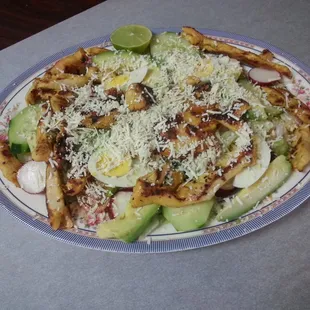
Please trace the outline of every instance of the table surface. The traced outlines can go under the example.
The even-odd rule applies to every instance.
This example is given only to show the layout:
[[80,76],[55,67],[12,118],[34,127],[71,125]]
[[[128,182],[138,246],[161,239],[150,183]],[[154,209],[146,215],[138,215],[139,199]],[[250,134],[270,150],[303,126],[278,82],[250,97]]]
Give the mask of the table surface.
[[5,48],[42,30],[54,25],[85,10],[105,1],[106,0],[52,0],[54,1],[46,0],[36,0],[26,1],[22,0],[18,1],[6,0],[1,0],[0,16],[1,14],[0,23],[0,50]]
[[[148,255],[112,254],[72,246],[49,238],[33,231],[12,217],[4,210],[0,208],[0,291],[1,309],[129,309],[291,309],[309,309],[310,295],[310,231],[308,223],[310,216],[308,202],[290,214],[272,225],[246,236],[223,244],[196,250],[167,254]],[[168,1],[152,0],[110,0],[10,47],[0,52],[0,88],[4,87],[19,74],[42,59],[67,47],[109,33],[118,26],[129,23],[138,23],[153,27],[174,27],[188,25],[233,32],[266,41],[293,54],[305,63],[310,64],[309,44],[310,40],[309,23],[310,1],[270,0],[237,0],[233,1],[215,0]]]

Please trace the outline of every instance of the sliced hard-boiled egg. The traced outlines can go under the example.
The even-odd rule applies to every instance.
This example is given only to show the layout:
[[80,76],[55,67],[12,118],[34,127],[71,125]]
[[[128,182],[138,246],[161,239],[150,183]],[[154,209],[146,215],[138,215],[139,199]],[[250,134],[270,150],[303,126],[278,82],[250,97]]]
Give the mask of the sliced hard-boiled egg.
[[88,164],[88,168],[93,177],[109,186],[118,187],[133,187],[136,183],[139,177],[144,176],[148,172],[141,164],[138,159],[132,159],[127,156],[122,160],[115,163],[113,161],[113,156],[106,151],[98,149],[90,158]]
[[148,67],[145,66],[131,72],[125,73],[121,75],[116,76],[109,79],[104,82],[104,87],[107,91],[107,89],[115,88],[119,89],[126,90],[129,85],[133,83],[141,83],[144,79],[146,76],[148,72]]
[[125,158],[116,165],[113,166],[113,159],[109,156],[107,154],[103,153],[97,157],[96,167],[98,171],[103,171],[104,175],[114,177],[120,177],[127,174],[130,170],[132,165],[132,161],[130,157]]
[[206,58],[202,60],[200,64],[195,70],[193,74],[195,76],[199,78],[200,78],[200,80],[204,82],[204,81],[208,80],[209,77],[212,73],[214,69],[214,67],[211,59],[208,59]]
[[233,184],[236,187],[240,188],[244,188],[248,187],[253,184],[260,178],[261,178],[267,169],[270,163],[271,157],[271,152],[269,147],[267,143],[264,139],[260,138],[257,144],[258,151],[257,149],[257,161],[255,165],[247,168],[245,169],[235,177]]
[[152,67],[148,68],[147,74],[145,76],[143,80],[143,84],[152,88],[157,85],[160,84],[164,83],[165,79],[162,76],[163,72],[157,67],[153,66],[155,67]]
[[130,76],[129,78],[128,85],[132,84],[133,83],[141,83],[144,79],[146,76],[148,72],[148,67],[144,66],[146,67],[142,67],[134,71],[130,72]]
[[126,85],[129,80],[129,75],[125,74],[121,75],[119,75],[108,80],[104,82],[104,87],[106,90],[109,89],[114,88],[121,89]]

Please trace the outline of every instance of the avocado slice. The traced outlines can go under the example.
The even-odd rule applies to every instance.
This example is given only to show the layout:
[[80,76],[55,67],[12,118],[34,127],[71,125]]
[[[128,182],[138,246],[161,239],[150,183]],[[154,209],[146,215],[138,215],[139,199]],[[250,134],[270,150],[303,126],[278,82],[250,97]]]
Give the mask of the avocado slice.
[[199,53],[197,49],[193,48],[193,44],[192,46],[188,41],[177,34],[178,33],[172,32],[165,32],[155,35],[153,35],[150,45],[150,52],[152,56],[153,57],[158,60],[162,60],[163,56],[163,53],[171,51],[173,49],[178,49],[184,51],[188,53],[196,54],[198,55]]
[[282,185],[284,184],[291,174],[292,170],[291,164],[284,155],[280,155],[275,159],[271,162],[267,170],[263,176],[255,183],[249,187],[241,190],[230,202],[225,202],[223,208],[217,216],[217,220],[222,221],[230,221],[238,218],[245,213],[251,210],[256,204],[275,191]]
[[133,208],[129,202],[126,209],[124,214],[117,218],[113,220],[100,224],[97,229],[97,235],[101,238],[105,239],[112,238],[116,238],[128,243],[133,242],[146,230],[152,219],[158,212],[161,206],[154,204],[148,205],[141,208]]
[[122,61],[120,63],[122,67],[130,67],[142,56],[140,55],[132,52],[124,51],[119,52],[111,51],[106,51],[104,52],[94,56],[92,59],[93,63],[94,63],[100,67],[105,66],[109,67],[109,64],[113,65],[121,59]]
[[202,202],[194,204],[189,206],[177,208],[173,208],[163,207],[163,215],[174,227],[178,231],[187,231],[197,229],[203,226],[207,221],[209,217],[210,212],[214,204],[214,199]]

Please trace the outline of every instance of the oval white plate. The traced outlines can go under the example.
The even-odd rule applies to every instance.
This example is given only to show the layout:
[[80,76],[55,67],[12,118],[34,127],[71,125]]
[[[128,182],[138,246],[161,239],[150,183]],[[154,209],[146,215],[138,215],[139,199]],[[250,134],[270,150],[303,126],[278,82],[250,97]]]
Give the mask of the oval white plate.
[[[0,197],[0,204],[18,219],[40,232],[66,242],[94,249],[117,252],[146,253],[155,253],[185,250],[212,245],[242,236],[265,226],[279,219],[296,208],[310,196],[309,169],[302,173],[294,172],[289,180],[277,193],[274,201],[265,200],[253,210],[238,220],[225,223],[210,222],[206,228],[184,233],[176,233],[170,225],[162,226],[143,239],[131,244],[126,244],[117,240],[102,240],[97,238],[95,232],[81,225],[73,229],[65,231],[53,231],[48,224],[44,195],[32,195],[14,187],[0,175],[1,192]],[[10,118],[19,110],[25,106],[24,99],[27,91],[30,87],[33,79],[43,74],[57,60],[76,51],[80,47],[100,46],[110,47],[109,36],[104,36],[69,48],[49,57],[23,73],[4,89],[0,96],[0,139],[6,139],[6,129]],[[310,92],[309,88],[310,82],[310,69],[292,56],[269,44],[251,38],[229,33],[204,29],[197,29],[203,33],[243,49],[258,53],[267,48],[275,54],[275,61],[290,67],[295,78],[295,83],[287,87],[304,102],[310,105]],[[153,29],[155,33],[166,31],[180,31],[180,29]]]

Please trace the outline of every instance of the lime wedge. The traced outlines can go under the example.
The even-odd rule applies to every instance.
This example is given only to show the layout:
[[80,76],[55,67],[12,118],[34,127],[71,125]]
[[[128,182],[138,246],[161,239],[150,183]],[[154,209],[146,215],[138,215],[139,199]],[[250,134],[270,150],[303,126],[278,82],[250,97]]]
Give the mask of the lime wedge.
[[152,37],[152,32],[147,27],[140,25],[126,25],[117,29],[112,33],[110,38],[113,45],[115,49],[122,50],[129,50],[140,54],[145,52],[149,45]]

